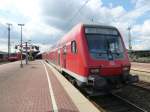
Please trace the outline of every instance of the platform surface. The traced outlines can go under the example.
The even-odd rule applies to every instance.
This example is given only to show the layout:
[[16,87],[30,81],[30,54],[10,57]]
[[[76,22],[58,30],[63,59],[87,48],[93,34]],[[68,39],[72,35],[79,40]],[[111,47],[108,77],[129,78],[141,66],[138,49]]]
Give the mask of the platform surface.
[[24,65],[24,67],[20,68],[19,62],[15,62],[7,64],[0,65],[0,112],[98,112],[99,110],[95,107],[94,107],[92,103],[79,93],[79,91],[75,89],[72,85],[51,66],[40,60],[30,62],[29,65]]
[[132,62],[131,65],[131,69],[130,73],[133,75],[138,75],[140,80],[146,82],[150,82],[150,63],[142,63]]
[[141,71],[150,72],[150,63],[142,63],[132,62],[131,65],[131,69],[133,70],[137,70]]

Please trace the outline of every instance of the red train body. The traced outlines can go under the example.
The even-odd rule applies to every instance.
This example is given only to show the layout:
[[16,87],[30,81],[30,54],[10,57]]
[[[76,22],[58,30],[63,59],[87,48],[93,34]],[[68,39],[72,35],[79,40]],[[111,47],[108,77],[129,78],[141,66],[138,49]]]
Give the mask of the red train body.
[[12,55],[11,53],[8,59],[8,60],[12,62],[12,61],[16,61],[20,60],[20,53],[12,53]]
[[79,86],[90,88],[97,90],[101,90],[101,89],[105,88],[109,89],[116,88],[121,85],[125,85],[128,83],[137,81],[138,77],[134,76],[131,76],[129,73],[131,64],[130,64],[126,48],[125,47],[123,40],[120,33],[119,32],[115,27],[107,26],[94,25],[78,24],[54,46],[53,46],[49,52],[47,52],[43,53],[43,58],[49,61],[54,66],[61,71],[67,73],[71,80]]

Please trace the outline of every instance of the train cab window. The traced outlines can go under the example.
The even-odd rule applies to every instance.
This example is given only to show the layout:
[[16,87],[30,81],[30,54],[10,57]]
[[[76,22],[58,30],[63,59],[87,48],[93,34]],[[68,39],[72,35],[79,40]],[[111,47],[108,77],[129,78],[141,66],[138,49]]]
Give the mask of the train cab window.
[[124,49],[122,43],[121,38],[119,34],[107,34],[95,33],[97,34],[93,33],[95,34],[91,33],[93,34],[86,34],[87,42],[89,51],[91,56],[95,59],[107,59],[105,60],[109,59],[107,60],[118,59],[122,59],[124,56]]
[[76,41],[72,41],[71,44],[71,51],[72,53],[76,53],[77,51]]

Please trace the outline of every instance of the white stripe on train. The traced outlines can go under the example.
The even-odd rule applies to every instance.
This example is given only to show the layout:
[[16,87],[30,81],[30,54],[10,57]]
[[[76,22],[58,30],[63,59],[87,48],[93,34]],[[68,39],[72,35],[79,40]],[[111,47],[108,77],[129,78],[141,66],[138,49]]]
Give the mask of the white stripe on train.
[[60,71],[63,71],[67,73],[73,77],[81,82],[87,82],[87,78],[82,76],[79,74],[77,74],[71,71],[61,67],[54,64],[49,61],[48,61],[51,65]]

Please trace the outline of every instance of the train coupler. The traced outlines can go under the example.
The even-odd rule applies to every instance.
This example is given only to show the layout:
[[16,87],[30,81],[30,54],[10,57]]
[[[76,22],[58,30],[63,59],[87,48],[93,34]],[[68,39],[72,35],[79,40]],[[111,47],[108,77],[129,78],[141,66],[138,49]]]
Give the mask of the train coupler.
[[130,84],[139,82],[139,76],[137,75],[128,75],[128,77],[126,81],[127,84]]
[[97,75],[90,75],[88,78],[87,85],[92,87],[96,89],[100,89],[104,88],[107,84],[106,80],[104,80],[106,79]]

